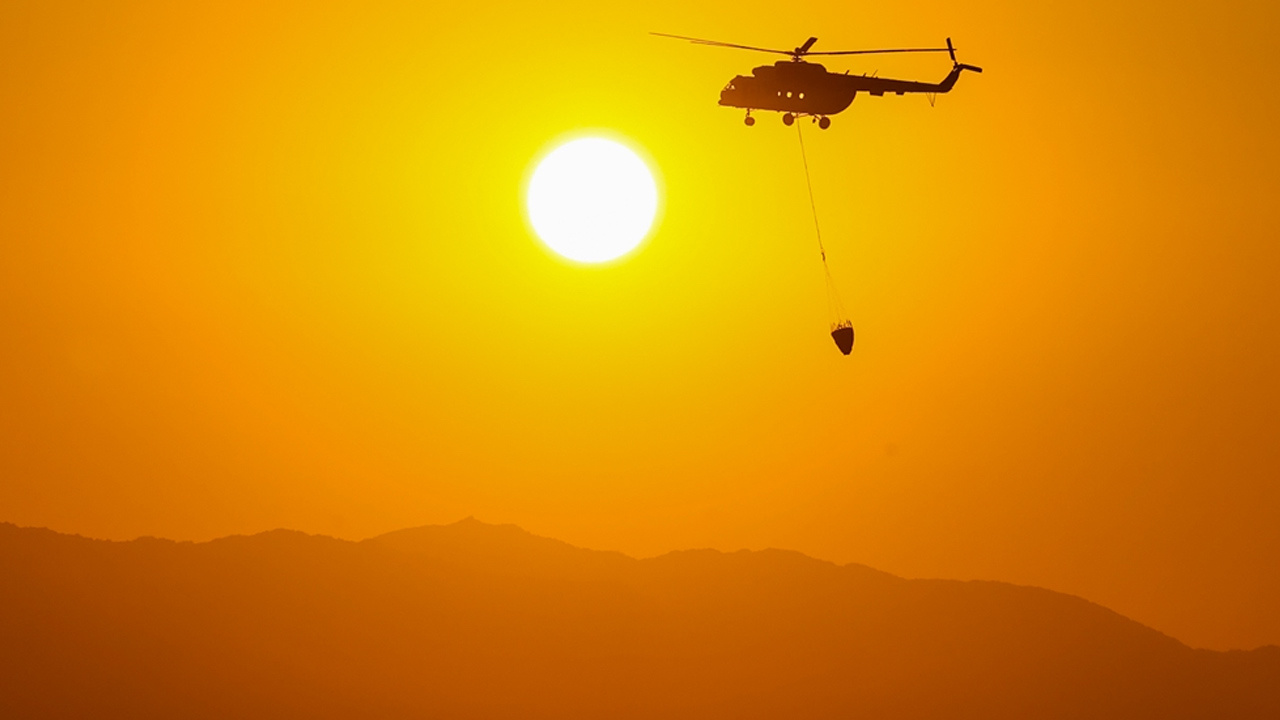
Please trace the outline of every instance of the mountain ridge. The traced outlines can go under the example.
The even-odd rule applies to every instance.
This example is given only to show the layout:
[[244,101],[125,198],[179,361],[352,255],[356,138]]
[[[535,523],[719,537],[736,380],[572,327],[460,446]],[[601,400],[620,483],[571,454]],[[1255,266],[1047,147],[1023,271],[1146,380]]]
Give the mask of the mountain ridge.
[[842,566],[791,551],[676,551],[648,559],[585,549],[509,526],[494,526],[472,519],[449,525],[410,528],[355,542],[282,529],[195,543],[146,538],[113,543],[0,523],[0,652],[0,715],[18,717],[94,716],[99,717],[266,717],[274,715],[414,717],[426,714],[459,717],[712,717],[845,716],[855,712],[891,718],[958,717],[1273,717],[1280,713],[1280,647],[1223,653],[1195,649],[1081,597],[997,581],[909,580],[853,563]]
[[[417,526],[391,531],[360,540],[350,540],[320,533],[311,533],[285,528],[275,528],[252,533],[237,533],[204,541],[178,540],[145,535],[128,540],[103,539],[36,526],[24,526],[0,520],[0,530],[7,529],[33,531],[94,542],[118,544],[155,542],[191,546],[227,543],[240,543],[247,540],[271,538],[304,538],[352,544],[388,544],[402,551],[419,552],[402,540],[426,533],[439,533],[461,528],[481,528],[487,531],[498,531],[515,538],[532,540],[556,551],[631,561],[636,563],[673,561],[677,558],[696,555],[715,556],[765,557],[774,554],[791,557],[813,564],[870,573],[888,579],[928,583],[960,583],[1001,586],[1033,590],[1076,600],[1087,605],[1101,608],[1125,620],[1142,626],[1191,649],[1196,649],[1157,629],[1145,625],[1105,606],[1078,595],[1036,586],[989,579],[906,578],[856,562],[840,563],[811,556],[796,550],[768,547],[757,550],[743,549],[728,551],[711,548],[692,548],[671,550],[654,556],[636,557],[620,551],[584,548],[562,540],[539,535],[512,523],[487,523],[470,515],[452,523]],[[1268,649],[1280,653],[1279,645],[1263,645],[1255,648],[1237,648],[1212,652],[1245,653]]]

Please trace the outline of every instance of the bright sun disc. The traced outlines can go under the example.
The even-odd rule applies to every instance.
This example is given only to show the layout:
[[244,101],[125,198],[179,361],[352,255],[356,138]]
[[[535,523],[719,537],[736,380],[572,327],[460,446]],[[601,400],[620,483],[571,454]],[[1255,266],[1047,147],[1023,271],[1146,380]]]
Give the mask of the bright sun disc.
[[557,254],[577,262],[596,263],[617,258],[634,249],[648,234],[657,211],[658,193],[652,174],[642,159],[623,144],[603,138],[581,138],[560,145],[542,159],[529,181],[526,200],[529,220],[538,237]]

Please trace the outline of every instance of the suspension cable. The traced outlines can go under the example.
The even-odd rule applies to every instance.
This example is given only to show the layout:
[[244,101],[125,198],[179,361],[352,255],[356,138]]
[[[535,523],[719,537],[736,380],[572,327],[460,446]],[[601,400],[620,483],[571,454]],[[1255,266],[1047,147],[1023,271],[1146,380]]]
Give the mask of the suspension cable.
[[829,312],[831,316],[833,326],[846,323],[848,319],[842,303],[840,299],[830,272],[821,235],[820,226],[803,137],[801,125],[796,123],[797,130],[815,230],[824,273]]
[[797,130],[806,179],[817,240],[823,264],[826,265],[826,259],[825,250],[823,245],[812,185],[805,147],[800,123],[796,123]]

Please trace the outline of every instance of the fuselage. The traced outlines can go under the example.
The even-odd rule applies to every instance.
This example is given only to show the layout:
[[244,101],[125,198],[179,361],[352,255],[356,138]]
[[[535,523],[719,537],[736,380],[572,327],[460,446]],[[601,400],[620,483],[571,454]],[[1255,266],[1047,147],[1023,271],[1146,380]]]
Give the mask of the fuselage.
[[814,63],[787,61],[780,61],[774,64],[754,68],[750,76],[737,75],[721,92],[720,105],[750,109],[773,110],[798,114],[827,115],[839,113],[848,107],[857,92],[840,81],[843,76],[830,73],[821,65]]
[[847,109],[859,91],[873,95],[917,93],[945,93],[950,90],[962,69],[971,69],[958,64],[941,83],[927,83],[866,76],[831,73],[818,63],[790,61],[780,61],[774,64],[754,68],[750,76],[736,75],[721,92],[720,105],[756,110],[770,110],[801,115],[828,116]]

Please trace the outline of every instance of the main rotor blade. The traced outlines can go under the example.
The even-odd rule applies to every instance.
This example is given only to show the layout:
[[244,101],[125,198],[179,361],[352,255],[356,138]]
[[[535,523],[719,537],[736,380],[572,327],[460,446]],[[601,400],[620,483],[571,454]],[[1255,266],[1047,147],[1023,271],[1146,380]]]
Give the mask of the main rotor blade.
[[907,48],[885,49],[861,50],[835,51],[827,51],[809,52],[805,55],[850,55],[873,54],[908,53],[949,52],[949,48]]
[[657,36],[685,40],[696,44],[740,49],[792,56],[794,53],[790,51],[757,47],[696,38],[655,32],[649,34]]

